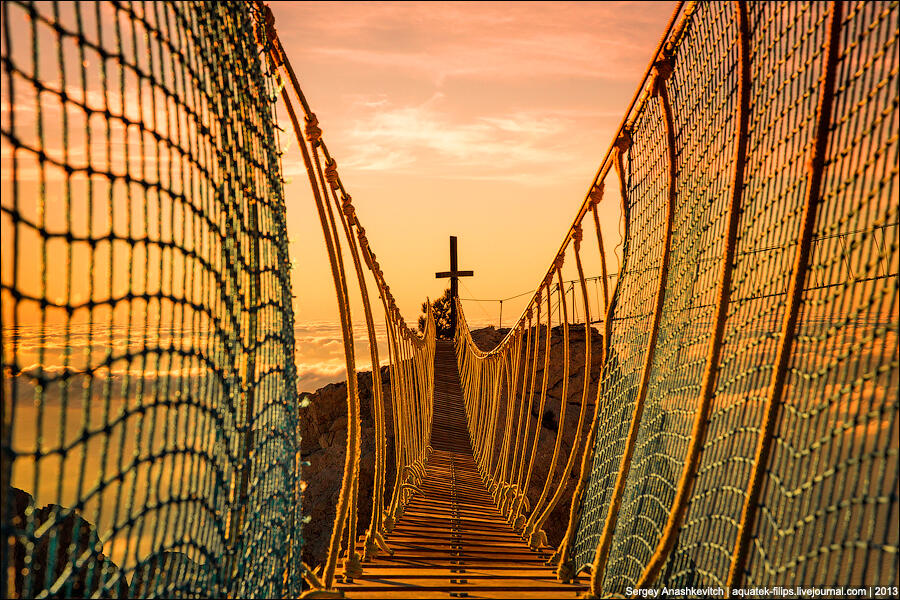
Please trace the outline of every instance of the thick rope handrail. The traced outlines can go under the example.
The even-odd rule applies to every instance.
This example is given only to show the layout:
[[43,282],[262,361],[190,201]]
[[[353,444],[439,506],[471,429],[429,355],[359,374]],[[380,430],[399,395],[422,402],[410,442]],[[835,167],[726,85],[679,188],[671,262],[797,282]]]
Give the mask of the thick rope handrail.
[[[350,198],[341,180],[336,161],[328,151],[318,119],[311,110],[277,36],[271,11],[266,7],[267,47],[275,63],[285,70],[287,85],[282,88],[282,98],[302,152],[326,242],[338,299],[346,361],[348,392],[348,433],[343,477],[327,555],[320,579],[306,578],[313,588],[305,594],[314,597],[329,597],[339,592],[333,591],[335,572],[342,546],[344,574],[350,578],[362,574],[361,556],[356,551],[356,531],[361,431],[352,327],[348,307],[349,296],[339,235],[342,231],[346,240],[362,298],[371,356],[375,429],[376,465],[373,487],[373,502],[369,528],[363,543],[363,553],[367,558],[379,550],[390,552],[383,535],[391,530],[424,476],[424,464],[429,454],[431,407],[433,399],[433,366],[435,327],[433,313],[428,303],[425,330],[421,336],[405,325]],[[396,475],[389,509],[383,509],[386,442],[380,364],[371,305],[369,301],[364,268],[372,275],[382,301],[387,323]],[[301,127],[288,90],[292,92],[303,109],[305,126]]]
[[[357,396],[351,334],[347,334],[349,319],[347,308],[346,291],[342,284],[333,241],[318,186],[313,185],[313,193],[322,226],[331,265],[340,310],[345,356],[347,360],[348,386],[348,405],[352,407]],[[353,436],[348,434],[348,449],[346,453],[341,492],[336,510],[335,523],[323,574],[322,580],[327,589],[332,587],[340,541],[340,534],[348,513],[349,496],[352,488],[351,478],[354,471],[353,451],[356,445]],[[302,140],[301,129],[289,97],[286,87],[282,91],[282,97],[297,137]],[[301,143],[301,150],[311,183],[316,181],[315,171],[306,145]],[[349,417],[357,418],[354,410],[348,407],[348,424],[351,434],[354,430]]]
[[332,207],[328,199],[337,186],[336,175],[330,178],[327,174],[330,168],[334,174],[335,163],[326,159],[326,168],[324,173],[319,155],[321,140],[311,144],[315,170],[324,201],[334,247],[334,260],[339,276],[335,283],[342,289],[337,301],[341,306],[339,310],[346,316],[342,319],[342,335],[347,360],[348,414],[348,433],[345,458],[345,468],[332,536],[329,546],[329,553],[324,566],[324,581],[330,588],[332,584],[343,532],[349,525],[349,520],[355,520],[355,492],[359,470],[360,450],[359,396],[356,372],[352,326],[349,309],[349,294],[340,239]]
[[[375,478],[373,484],[375,490],[384,489],[386,464],[385,457],[387,451],[384,418],[384,403],[380,363],[373,318],[365,278],[360,276],[362,271],[358,264],[359,258],[358,241],[360,246],[365,245],[365,231],[357,225],[357,238],[354,239],[348,227],[346,233],[351,242],[352,255],[356,264],[358,279],[367,325],[367,332],[372,360],[372,384],[373,388],[372,411],[375,423]],[[381,534],[383,526],[383,495],[373,494],[370,523],[365,539],[363,559],[373,556],[379,549],[390,552]],[[367,253],[363,258],[371,270],[371,260]],[[349,197],[345,197],[345,206],[353,207],[349,203]],[[351,213],[347,216],[355,221],[355,214]],[[348,537],[351,541],[354,537],[351,531]]]
[[[341,200],[341,211],[346,218],[341,219],[345,236],[348,241],[351,257],[354,264],[363,305],[372,362],[373,414],[380,410],[383,411],[381,392],[381,381],[376,338],[366,284],[361,266],[356,240],[347,221],[355,217],[349,196],[344,196]],[[344,574],[351,577],[358,576],[362,573],[360,557],[353,546],[356,536],[356,519],[350,518],[347,525],[348,529],[347,535],[349,554],[344,566]],[[377,489],[383,478],[383,472],[379,472],[380,464],[383,460],[384,440],[376,434],[375,450],[376,454],[376,483],[372,485]],[[359,458],[354,458],[353,488],[350,495],[351,503],[349,514],[356,515],[356,500],[358,496]],[[360,440],[361,432],[358,418],[353,425],[355,442],[354,455],[358,456],[360,452]],[[377,531],[379,517],[376,511],[377,497],[373,498],[370,532]],[[367,536],[367,546],[374,544],[374,533]],[[376,432],[383,428],[376,414]],[[332,199],[337,203],[338,199],[336,194],[332,193]]]

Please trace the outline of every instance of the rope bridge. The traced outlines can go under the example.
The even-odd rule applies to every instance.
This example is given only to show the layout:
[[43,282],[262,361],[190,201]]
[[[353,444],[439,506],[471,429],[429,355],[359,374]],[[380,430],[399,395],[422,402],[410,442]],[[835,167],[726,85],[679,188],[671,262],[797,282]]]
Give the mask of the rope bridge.
[[[6,2],[2,5],[2,477],[3,597],[291,596],[411,596],[627,594],[633,588],[898,585],[898,325],[898,3],[680,3],[574,220],[522,315],[495,348],[480,348],[461,315],[454,341],[438,343],[430,305],[422,334],[405,324],[316,118],[277,37],[271,12],[260,3]],[[305,164],[331,267],[346,359],[348,432],[342,481],[328,550],[317,570],[302,563],[304,489],[299,433],[305,401],[298,396],[277,104],[283,107]],[[372,368],[375,467],[369,482],[360,474],[361,423],[350,293],[361,297]],[[615,276],[605,249],[599,205],[612,202],[621,210],[622,257]],[[373,489],[371,515],[359,515],[360,486]],[[386,357],[379,353],[375,320],[386,321]],[[591,277],[599,277],[601,294],[588,294]],[[559,544],[547,531],[562,522]]]

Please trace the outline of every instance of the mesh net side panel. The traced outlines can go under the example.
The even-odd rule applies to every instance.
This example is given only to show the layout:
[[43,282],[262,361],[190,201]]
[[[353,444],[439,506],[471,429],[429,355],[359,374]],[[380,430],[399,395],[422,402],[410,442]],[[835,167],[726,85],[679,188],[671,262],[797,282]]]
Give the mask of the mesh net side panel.
[[897,583],[898,519],[898,344],[898,61],[898,12],[896,4],[860,2],[845,5],[829,144],[811,258],[779,421],[747,568],[747,583],[762,585],[781,583],[830,586]]
[[[894,2],[848,4],[842,24],[840,54],[824,184],[782,413],[767,474],[745,581],[749,585],[870,585],[897,581],[898,515],[898,348],[898,167],[898,4]],[[747,161],[731,294],[706,443],[682,530],[657,586],[722,586],[726,582],[784,315],[787,288],[796,251],[823,64],[828,3],[752,3],[747,5],[750,31],[751,95]],[[670,83],[676,125],[679,181],[670,278],[646,406],[607,569],[605,592],[621,592],[638,578],[659,538],[683,462],[711,325],[710,292],[717,284],[737,111],[736,34],[728,6],[700,3],[674,46],[678,61]],[[632,221],[625,249],[622,286],[618,290],[592,473],[577,534],[576,563],[581,569],[592,562],[632,411],[633,390],[624,398],[614,395],[623,350],[629,351],[633,378],[643,354],[622,343],[635,332],[619,319],[623,308],[647,302],[630,283],[636,261],[645,260],[655,251],[637,218],[655,209],[665,197],[642,197],[635,180],[628,180]],[[659,150],[639,147],[661,118],[646,122],[652,108],[644,104],[636,121],[630,164],[656,160]]]
[[636,120],[634,138],[632,148],[624,155],[630,235],[625,241],[624,254],[615,306],[611,316],[613,322],[606,365],[601,383],[600,409],[592,472],[575,547],[576,561],[582,566],[590,564],[602,530],[628,433],[652,320],[652,312],[657,290],[665,233],[667,156],[665,152],[665,134],[658,105],[650,102]]
[[[676,205],[672,229],[671,255],[659,334],[648,385],[647,398],[606,574],[606,591],[620,593],[636,583],[659,540],[668,517],[690,436],[713,325],[717,287],[730,195],[736,117],[738,64],[734,3],[710,3],[699,6],[691,27],[678,46],[675,71],[667,83],[672,107],[676,146]],[[656,131],[641,129],[634,131],[635,136],[659,136]]]
[[814,4],[772,4],[748,4],[751,76],[748,152],[731,294],[708,433],[692,497],[677,545],[667,566],[667,584],[694,581],[697,585],[725,586],[759,432],[762,410],[772,372],[799,228],[800,207],[805,195],[807,154],[813,130],[817,98],[817,83],[821,73],[825,6]]
[[2,157],[3,515],[5,591],[12,596],[211,596],[270,597],[296,588],[299,570],[288,560],[299,556],[299,475],[292,307],[281,173],[274,109],[276,82],[256,43],[261,32],[248,4],[157,2],[2,3]]

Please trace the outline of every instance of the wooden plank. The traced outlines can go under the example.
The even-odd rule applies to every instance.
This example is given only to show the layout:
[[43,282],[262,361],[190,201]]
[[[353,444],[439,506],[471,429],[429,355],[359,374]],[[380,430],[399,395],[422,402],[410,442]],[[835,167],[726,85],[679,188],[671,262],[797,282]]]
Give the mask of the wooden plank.
[[565,590],[576,592],[585,590],[582,586],[561,584],[555,580],[518,577],[483,579],[469,579],[462,576],[453,579],[412,577],[393,579],[355,580],[351,583],[343,583],[343,589],[347,594],[356,591],[388,591],[420,589],[451,591],[461,590],[470,591],[485,591],[514,589],[525,591],[556,590]]
[[410,588],[399,588],[357,589],[343,588],[345,596],[349,598],[377,598],[387,600],[397,598],[442,598],[446,599],[459,598],[514,598],[518,599],[579,598],[584,594],[584,589],[565,589],[543,588],[535,589],[512,587],[478,588],[467,588],[463,586],[458,586],[452,589]]
[[544,566],[528,568],[516,563],[508,563],[506,567],[489,566],[485,567],[459,566],[435,566],[371,565],[365,565],[365,573],[360,577],[356,578],[357,581],[372,579],[393,579],[403,577],[423,578],[456,578],[461,577],[473,579],[481,579],[498,577],[505,578],[516,576],[535,578],[548,578],[548,571]]

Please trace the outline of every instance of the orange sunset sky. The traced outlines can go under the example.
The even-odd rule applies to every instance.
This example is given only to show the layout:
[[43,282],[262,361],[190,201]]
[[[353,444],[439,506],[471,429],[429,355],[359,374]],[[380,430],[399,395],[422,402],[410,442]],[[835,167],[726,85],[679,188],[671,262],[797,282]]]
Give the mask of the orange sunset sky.
[[[434,278],[434,272],[448,270],[448,235],[458,235],[460,268],[475,270],[475,276],[461,281],[461,298],[497,299],[523,294],[503,307],[503,324],[513,323],[546,271],[590,185],[674,9],[675,2],[497,3],[336,3],[271,2],[279,36],[324,131],[325,138],[405,320],[414,327],[423,300],[440,296],[448,281]],[[97,52],[78,53],[70,43],[60,49],[58,35],[44,21],[33,21],[22,8],[12,7],[9,17],[22,25],[11,30],[9,51],[18,69],[95,107],[90,122],[76,105],[64,106],[57,92],[37,93],[34,84],[20,74],[3,86],[2,113],[11,126],[15,104],[15,134],[20,143],[42,148],[56,162],[99,166],[152,178],[161,166],[179,163],[166,153],[157,158],[154,141],[145,146],[139,128],[98,118],[106,100],[112,111],[186,141],[187,131],[168,131],[168,117],[156,113],[130,70],[114,69],[104,88]],[[33,227],[21,227],[19,236],[8,235],[12,221],[4,216],[3,229],[4,276],[22,294],[80,306],[71,320],[105,323],[114,311],[107,305],[87,310],[88,295],[100,303],[134,289],[177,293],[183,262],[165,263],[158,247],[100,244],[95,253],[84,243],[72,244],[72,258],[60,236],[44,245]],[[280,106],[287,208],[301,389],[309,390],[344,377],[335,295],[321,230],[300,153]],[[4,138],[0,184],[4,205],[52,231],[103,232],[141,230],[143,204],[120,187],[108,197],[102,183],[91,190],[82,171],[67,180],[61,167],[40,163],[33,152],[19,151],[13,168],[11,144]],[[113,32],[117,11],[107,4],[96,11],[77,9],[75,3],[34,4],[42,19],[76,23],[78,11],[86,29]],[[35,302],[14,303],[4,298],[4,326],[48,323],[43,335],[64,335],[65,310],[50,308],[42,318]],[[613,186],[598,209],[611,268],[614,272],[619,225],[618,192]],[[465,302],[469,325],[498,324],[498,303]],[[122,47],[128,59],[148,67],[148,41]],[[22,366],[61,364],[61,355],[19,355]],[[601,274],[595,248],[583,256],[588,277]],[[166,240],[178,229],[164,219],[148,223]],[[149,218],[165,213],[170,200],[146,200]],[[113,320],[131,319],[132,303],[119,302]],[[351,304],[354,327],[365,327],[358,299]],[[360,367],[367,368],[365,334],[360,334]],[[571,261],[563,268],[566,279],[574,277]],[[37,46],[39,60],[32,65],[32,44]],[[167,312],[154,309],[151,315],[163,319]]]
[[[433,274],[448,267],[448,235],[458,235],[460,268],[475,270],[475,277],[462,280],[461,297],[502,298],[533,289],[543,275],[586,192],[671,15],[675,2],[515,3],[324,3],[272,2],[276,28],[319,122],[406,321],[414,324],[422,300],[439,296],[447,283]],[[337,312],[323,240],[296,142],[284,135],[284,164],[297,322],[337,321]],[[471,323],[497,321],[498,304],[467,302],[466,311]],[[604,229],[616,230],[616,202],[606,202]],[[515,319],[528,297],[504,306],[504,321]]]

